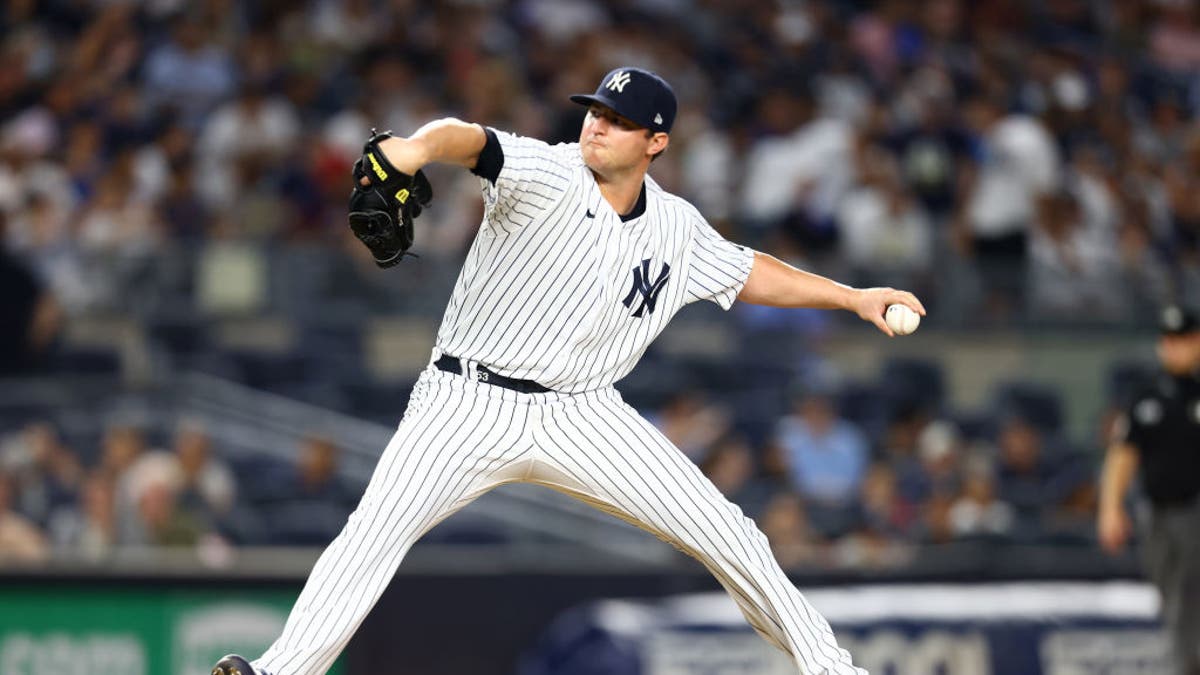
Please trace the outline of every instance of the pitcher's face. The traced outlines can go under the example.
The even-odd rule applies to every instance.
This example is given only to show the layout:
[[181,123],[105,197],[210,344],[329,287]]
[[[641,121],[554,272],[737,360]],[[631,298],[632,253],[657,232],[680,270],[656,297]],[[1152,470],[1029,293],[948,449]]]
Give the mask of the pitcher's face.
[[667,134],[663,133],[652,133],[603,105],[593,104],[589,108],[581,129],[579,141],[584,160],[588,167],[602,175],[622,172],[635,167],[665,146]]

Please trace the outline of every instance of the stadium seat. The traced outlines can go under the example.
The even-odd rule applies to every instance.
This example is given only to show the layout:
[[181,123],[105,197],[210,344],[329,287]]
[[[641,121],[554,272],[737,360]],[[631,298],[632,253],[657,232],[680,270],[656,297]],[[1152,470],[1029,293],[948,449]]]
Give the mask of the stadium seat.
[[57,351],[51,359],[51,367],[54,372],[66,375],[87,375],[116,376],[120,373],[122,365],[120,354],[114,349],[97,347],[73,347]]
[[944,405],[945,393],[945,378],[942,364],[936,360],[907,357],[893,357],[884,361],[880,375],[880,385],[892,406],[913,405],[932,412],[940,411]]
[[880,386],[868,382],[856,381],[847,383],[841,387],[836,397],[836,404],[839,415],[863,429],[873,441],[878,441],[888,423],[890,407],[887,395]]
[[146,327],[147,336],[153,345],[162,349],[175,359],[196,354],[207,348],[210,343],[210,337],[207,323],[188,317],[159,317],[148,320]]
[[339,505],[322,501],[297,500],[279,503],[262,509],[263,523],[269,543],[280,545],[313,546],[325,546],[339,533],[346,522],[350,511]]
[[1017,415],[1024,419],[1044,433],[1055,434],[1061,431],[1064,417],[1062,400],[1059,392],[1052,386],[1024,381],[1009,381],[1000,383],[995,388],[991,400],[996,413],[1002,416]]

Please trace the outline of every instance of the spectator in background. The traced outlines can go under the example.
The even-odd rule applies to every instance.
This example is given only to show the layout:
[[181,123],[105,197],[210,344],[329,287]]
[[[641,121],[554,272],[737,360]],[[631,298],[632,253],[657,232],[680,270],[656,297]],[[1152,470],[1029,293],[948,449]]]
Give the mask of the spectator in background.
[[16,502],[18,510],[40,527],[45,527],[59,510],[72,510],[76,504],[83,475],[82,465],[76,453],[64,444],[53,427],[46,422],[36,422],[26,426],[16,442],[6,449],[3,463],[9,471],[19,496]]
[[194,165],[188,161],[178,165],[170,174],[169,183],[162,199],[159,203],[158,219],[168,231],[173,240],[185,246],[198,243],[210,230],[213,220],[211,212],[195,191],[195,176]]
[[748,150],[745,161],[745,172],[739,214],[760,229],[779,229],[785,232],[807,253],[827,251],[836,240],[831,220],[841,198],[854,182],[853,129],[846,120],[816,117],[813,97],[790,84],[770,87],[759,99],[758,117],[761,136]]
[[969,142],[956,117],[953,83],[946,71],[927,65],[915,71],[897,91],[895,97],[899,108],[898,119],[886,142],[887,146],[895,156],[906,184],[936,224],[940,226],[952,213],[959,197],[961,169],[969,160]]
[[143,431],[132,424],[116,422],[108,424],[101,441],[100,457],[97,471],[113,481],[121,481],[132,466],[142,455],[147,447]]
[[939,420],[929,422],[922,427],[916,438],[916,448],[917,472],[907,474],[910,481],[908,489],[920,502],[935,497],[953,497],[960,492],[962,480],[960,472],[963,447],[962,439],[957,428],[949,422]]
[[703,462],[716,442],[730,431],[731,415],[724,405],[709,401],[703,393],[694,389],[680,391],[671,397],[657,414],[648,418],[656,427],[694,462],[699,463]]
[[161,228],[150,205],[138,199],[134,189],[133,155],[127,151],[117,157],[97,182],[92,197],[84,205],[79,215],[80,220],[77,226],[78,241],[85,251],[103,254],[114,254],[118,258],[143,258],[152,254],[159,246]]
[[867,532],[886,539],[906,539],[912,534],[918,515],[917,505],[903,497],[899,491],[897,477],[892,467],[884,462],[876,462],[869,467],[862,483],[860,505],[861,515],[860,532]]
[[1200,173],[1200,129],[1193,128],[1182,145],[1185,151],[1178,161],[1168,164],[1164,172],[1164,182],[1169,202],[1171,227],[1170,237],[1177,255],[1192,267],[1200,267]]
[[1112,320],[1125,314],[1128,309],[1123,302],[1125,296],[1120,287],[1120,261],[1114,231],[1094,221],[1088,221],[1077,199],[1070,191],[1061,190],[1039,198],[1036,217],[1030,238],[1028,300],[1031,317],[1041,321],[1083,321]]
[[932,543],[947,543],[956,536],[952,519],[952,509],[962,487],[961,471],[963,447],[963,440],[957,427],[948,421],[934,419],[926,413],[917,412],[913,454],[900,464],[901,493],[916,505],[919,513],[918,523],[912,530],[914,537]]
[[173,108],[178,110],[185,125],[193,129],[198,128],[206,114],[233,92],[236,84],[236,72],[229,50],[213,41],[208,26],[195,16],[184,14],[172,24],[170,39],[149,53],[143,66],[144,90],[151,95],[150,105],[154,108]]
[[385,34],[390,25],[390,17],[375,4],[366,0],[319,0],[309,4],[308,17],[311,33],[316,40],[333,49],[348,52],[367,44],[374,44]]
[[276,483],[276,488],[263,496],[265,501],[316,504],[322,504],[338,510],[353,508],[359,497],[361,491],[350,488],[338,473],[338,449],[335,443],[322,436],[310,435],[302,440],[294,463]]
[[121,531],[120,540],[123,546],[159,546],[172,547],[196,545],[211,528],[198,513],[180,508],[179,499],[183,484],[182,472],[176,459],[170,453],[155,451],[143,455],[130,469],[124,485],[126,499],[133,507],[132,517],[120,522]]
[[681,110],[675,125],[678,142],[673,138],[682,157],[681,166],[681,193],[687,196],[715,225],[718,229],[736,215],[737,207],[728,197],[736,192],[739,166],[735,135],[729,130],[720,128],[708,117],[693,109]]
[[46,540],[35,524],[18,513],[13,508],[14,497],[12,479],[5,471],[0,470],[0,562],[10,562],[29,563],[41,561],[48,557],[50,550]]
[[211,440],[204,425],[197,421],[185,421],[178,426],[173,446],[174,454],[180,470],[181,484],[178,499],[180,508],[198,520],[212,525],[221,522],[234,506],[236,485],[233,473],[223,461],[213,455],[211,451]]
[[271,532],[272,542],[295,545],[326,545],[339,532],[361,495],[361,490],[357,490],[348,485],[339,474],[338,459],[339,449],[333,442],[320,436],[310,435],[302,441],[294,464],[288,467],[257,496],[266,526]]
[[[236,99],[220,107],[207,119],[196,147],[200,182],[199,191],[211,209],[232,208],[238,201],[239,191],[254,188],[256,179],[265,174],[282,159],[281,155],[292,145],[300,129],[300,122],[293,106],[284,98],[271,96],[264,82],[243,83]],[[279,228],[266,228],[272,232]]]
[[[33,374],[41,368],[62,326],[62,311],[56,299],[23,263],[5,249],[0,247],[0,377]],[[0,240],[3,240],[5,218],[0,212]]]
[[782,568],[787,569],[814,563],[822,557],[823,549],[819,536],[811,527],[801,499],[794,492],[781,492],[769,501],[757,522],[763,533],[767,536],[775,556]]
[[1014,526],[1015,514],[1012,506],[998,499],[994,464],[989,458],[982,456],[973,456],[965,462],[962,492],[952,504],[948,516],[949,524],[955,538],[972,537],[1002,537],[1008,535]]
[[873,568],[895,566],[911,560],[911,548],[902,543],[914,533],[918,512],[914,505],[901,498],[897,489],[896,477],[890,466],[881,462],[869,466],[862,484],[857,523],[852,531],[831,544],[831,559],[839,566],[855,568]]
[[770,498],[784,487],[761,477],[754,452],[747,439],[740,435],[730,434],[717,441],[699,466],[703,472],[726,497],[740,507],[748,517],[754,518],[761,513]]
[[1183,79],[1193,76],[1197,68],[1200,68],[1200,24],[1197,20],[1196,8],[1192,3],[1169,0],[1155,3],[1157,11],[1157,18],[1150,30],[1148,47],[1150,56],[1166,73]]
[[1090,476],[1078,458],[1066,451],[1050,448],[1043,432],[1019,415],[1011,415],[1002,421],[997,440],[999,455],[998,485],[1000,499],[1012,505],[1015,515],[1013,536],[1029,541],[1043,537],[1054,529],[1057,519],[1090,489]]
[[8,249],[22,258],[36,277],[44,283],[47,294],[53,296],[62,309],[61,313],[68,316],[92,304],[97,292],[81,259],[79,248],[74,238],[72,217],[73,213],[69,205],[33,191],[28,195],[25,205],[9,223]]
[[[876,414],[888,416],[880,441],[883,457],[892,469],[897,481],[898,490],[903,498],[917,504],[928,496],[928,478],[925,474],[918,453],[918,440],[922,431],[930,422],[930,413],[921,406],[908,402],[902,402]],[[874,404],[882,409],[885,404],[878,402]]]
[[57,552],[67,556],[97,562],[107,557],[118,543],[118,526],[115,507],[115,492],[112,480],[98,471],[84,480],[78,509],[60,512],[51,520],[48,530]]
[[792,412],[781,420],[777,427],[774,443],[787,469],[791,484],[804,502],[805,510],[816,529],[826,536],[837,536],[852,527],[860,487],[866,471],[869,449],[866,439],[857,427],[838,416],[831,398],[832,392],[822,386],[810,387],[797,397]]
[[933,232],[929,219],[904,186],[890,154],[880,146],[860,142],[856,155],[860,180],[859,187],[850,191],[841,202],[837,212],[840,254],[850,265],[861,286],[881,285],[900,287],[920,286],[933,261]]
[[1117,246],[1120,262],[1118,287],[1123,290],[1124,306],[1130,310],[1129,318],[1150,317],[1154,308],[1164,305],[1170,296],[1171,273],[1155,230],[1153,208],[1143,196],[1135,194],[1124,194],[1120,196],[1122,203],[1122,218],[1117,231]]
[[919,529],[919,540],[928,544],[945,544],[951,542],[955,536],[951,514],[955,499],[953,495],[936,494],[922,504],[921,510],[922,514],[921,525]]
[[970,188],[961,205],[962,209],[954,225],[957,250],[978,266],[984,285],[985,301],[993,318],[1011,317],[1019,308],[1024,296],[1023,279],[1027,256],[1028,237],[1039,197],[1058,189],[1061,183],[1059,155],[1052,136],[1038,119],[1029,115],[1005,114],[1002,104],[981,94],[967,102],[964,112],[972,137],[977,168]]
[[137,546],[174,547],[187,547],[194,546],[200,542],[201,538],[208,530],[197,518],[185,511],[180,509],[178,505],[176,488],[166,478],[156,478],[149,481],[137,495],[137,516],[133,537],[124,543]]

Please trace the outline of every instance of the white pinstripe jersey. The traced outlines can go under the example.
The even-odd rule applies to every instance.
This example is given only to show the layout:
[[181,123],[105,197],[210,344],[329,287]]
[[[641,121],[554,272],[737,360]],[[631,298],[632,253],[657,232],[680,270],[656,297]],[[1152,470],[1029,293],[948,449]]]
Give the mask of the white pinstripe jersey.
[[[488,128],[488,142],[475,170],[481,177],[486,213],[454,288],[435,343],[443,353],[484,364],[501,375],[535,381],[554,390],[573,393],[605,387],[625,376],[676,312],[686,304],[707,299],[728,310],[744,284],[753,264],[753,251],[721,238],[692,205],[660,188],[648,175],[636,208],[622,219],[602,196],[592,172],[585,166],[578,143],[552,145]],[[498,173],[493,164],[502,155]]]

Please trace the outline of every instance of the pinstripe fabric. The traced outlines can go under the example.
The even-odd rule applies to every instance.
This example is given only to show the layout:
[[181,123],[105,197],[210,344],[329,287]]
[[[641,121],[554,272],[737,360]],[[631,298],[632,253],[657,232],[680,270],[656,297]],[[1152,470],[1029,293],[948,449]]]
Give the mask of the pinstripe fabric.
[[474,383],[429,368],[417,383],[402,421],[381,458],[359,504],[340,533],[319,558],[289,616],[282,635],[255,665],[275,675],[291,673],[325,673],[392,578],[403,556],[422,534],[487,490],[521,475],[515,468],[531,447],[524,439],[528,407],[516,405],[493,392],[516,393]]
[[[502,375],[535,381],[559,392],[581,392],[608,386],[625,376],[678,310],[688,303],[706,299],[728,309],[743,285],[753,263],[753,251],[721,238],[691,204],[663,190],[646,176],[646,210],[640,216],[624,221],[605,201],[576,144],[554,145],[493,130],[504,151],[504,164],[495,183],[482,179],[486,216],[458,278],[437,337],[437,346],[445,353],[483,363]],[[628,308],[622,301],[630,293],[635,273],[646,259],[652,280],[669,267],[666,281],[655,299],[653,310],[634,317],[637,305]]]
[[383,592],[408,549],[425,532],[490,489],[506,482],[534,482],[563,492],[652,533],[702,562],[733,597],[750,623],[767,641],[791,655],[803,675],[838,675],[863,673],[850,665],[849,655],[838,647],[828,624],[802,597],[775,562],[765,538],[737,506],[727,501],[705,476],[655,428],[624,403],[612,387],[579,394],[522,394],[430,368],[422,374],[400,426],[384,453],[360,503],[344,529],[318,560],[279,638],[254,665],[274,675],[307,675],[326,672]]
[[433,360],[445,354],[482,364],[502,376],[534,380],[554,391],[526,395],[471,379],[472,368],[457,376],[429,367],[421,375],[399,427],[382,456],[358,508],[316,564],[279,638],[254,665],[274,675],[306,675],[325,672],[374,605],[411,545],[430,528],[488,490],[504,482],[529,481],[557,489],[642,528],[700,560],[730,593],[752,626],[772,644],[790,654],[802,675],[859,674],[825,622],[793,587],[774,560],[765,537],[666,438],[622,401],[611,385],[628,373],[675,313],[690,301],[709,300],[728,310],[748,277],[755,253],[722,239],[691,205],[645,178],[645,211],[621,217],[607,204],[575,144],[550,145],[492,130],[504,156],[494,182],[484,177],[485,218],[458,278],[433,350]]
[[804,675],[846,675],[866,672],[852,666],[849,654],[838,647],[828,623],[806,601],[775,562],[767,540],[752,521],[722,495],[700,470],[650,423],[622,401],[616,391],[610,388],[579,396],[577,405],[547,405],[541,416],[544,422],[531,430],[536,445],[535,468],[530,480],[567,493],[648,531],[703,563],[735,600],[752,627],[771,644],[788,653]]

